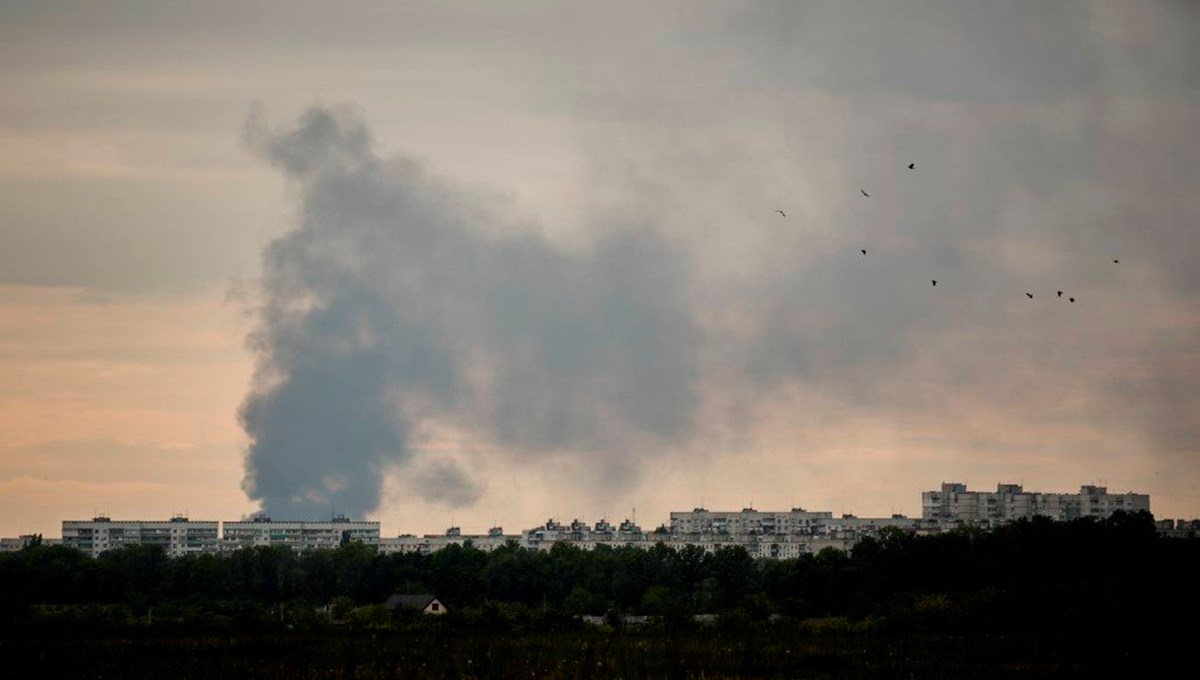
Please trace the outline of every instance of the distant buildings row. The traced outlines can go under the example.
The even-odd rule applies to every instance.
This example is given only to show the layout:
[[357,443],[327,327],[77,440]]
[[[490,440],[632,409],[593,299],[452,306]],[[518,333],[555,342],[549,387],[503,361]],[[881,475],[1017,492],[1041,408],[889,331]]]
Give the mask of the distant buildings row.
[[265,546],[286,546],[299,552],[335,548],[345,542],[355,541],[374,546],[379,544],[380,526],[378,521],[359,521],[336,515],[328,521],[275,521],[266,516],[259,516],[247,521],[223,521],[223,533],[219,532],[219,523],[215,521],[196,521],[180,516],[160,521],[114,520],[104,515],[88,520],[63,520],[62,544],[95,555],[128,545],[160,545],[172,557],[196,554],[233,551],[244,547]]
[[[497,526],[484,534],[470,535],[453,526],[444,533],[380,538],[379,522],[334,517],[327,521],[279,521],[262,516],[246,521],[193,521],[181,516],[162,521],[118,521],[102,516],[87,520],[64,520],[61,543],[94,555],[127,545],[160,544],[170,556],[224,552],[255,546],[285,546],[297,551],[329,549],[351,540],[375,547],[382,553],[431,553],[451,545],[469,544],[487,552],[512,542],[524,548],[547,550],[561,542],[587,550],[600,546],[649,548],[659,543],[676,548],[693,545],[710,552],[726,547],[742,546],[754,557],[774,559],[793,558],[829,547],[847,550],[864,537],[890,526],[915,534],[932,534],[963,527],[988,528],[1025,517],[1045,516],[1055,520],[1110,516],[1114,511],[1150,511],[1149,495],[1133,493],[1109,494],[1104,486],[1082,486],[1078,494],[1030,493],[1015,484],[999,484],[996,492],[975,492],[958,483],[944,483],[939,490],[922,493],[922,516],[918,519],[895,514],[887,518],[867,518],[794,508],[788,511],[760,511],[749,507],[739,511],[710,511],[704,508],[670,513],[670,523],[647,532],[629,519],[615,525],[603,519],[591,525],[576,519],[567,525],[552,520],[517,534],[506,534]],[[1200,536],[1200,520],[1159,521],[1161,533],[1178,536]],[[0,539],[0,551],[20,549],[31,537]]]

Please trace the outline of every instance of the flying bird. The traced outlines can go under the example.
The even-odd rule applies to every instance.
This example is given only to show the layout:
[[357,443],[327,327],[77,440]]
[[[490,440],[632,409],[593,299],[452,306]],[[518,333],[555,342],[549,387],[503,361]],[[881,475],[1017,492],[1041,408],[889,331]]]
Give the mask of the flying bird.
[[778,209],[775,211],[782,215],[780,216],[786,217],[786,213],[782,210]]
[[1063,291],[1057,291],[1057,297],[1061,298],[1063,294]]
[[865,190],[860,188],[860,191],[863,195],[864,196],[869,198],[870,196]]
[[1119,260],[1114,258],[1113,263],[1119,263]]
[[932,284],[935,288],[938,282],[937,280],[932,280]]
[[915,169],[915,163],[911,163],[906,167],[911,170],[914,169]]
[[1033,299],[1033,294],[1027,292],[1026,294],[1028,298]]
[[867,250],[865,249],[861,249],[860,251],[864,257],[867,253]]
[[1073,297],[1069,297],[1069,301],[1072,303],[1076,302],[1075,301],[1075,298]]

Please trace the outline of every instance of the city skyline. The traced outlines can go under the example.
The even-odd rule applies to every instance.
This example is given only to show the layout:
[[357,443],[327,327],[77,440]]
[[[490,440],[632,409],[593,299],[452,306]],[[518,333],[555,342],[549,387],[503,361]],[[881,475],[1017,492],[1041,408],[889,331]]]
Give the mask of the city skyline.
[[[1043,515],[1059,520],[1092,515],[1091,511],[1081,506],[1070,509],[1082,502],[1088,504],[1087,497],[1096,496],[1096,508],[1106,515],[1114,509],[1151,510],[1150,496],[1132,491],[1109,491],[1107,487],[1087,484],[1081,485],[1078,492],[1026,489],[1020,484],[999,482],[994,491],[973,489],[959,482],[943,482],[938,489],[921,491],[920,512],[915,515],[897,512],[877,517],[842,511],[836,514],[829,509],[792,506],[788,509],[746,506],[741,509],[695,506],[688,510],[669,510],[669,521],[643,527],[637,522],[636,507],[627,515],[605,515],[595,518],[551,514],[546,522],[538,522],[533,529],[520,529],[523,534],[554,523],[573,526],[579,524],[615,527],[615,523],[650,533],[661,527],[670,527],[673,532],[678,518],[695,514],[710,516],[747,514],[780,515],[795,514],[856,519],[871,521],[893,519],[929,520],[952,517],[969,522],[991,522],[987,508],[980,508],[980,504],[999,502],[1003,520],[1011,519],[1007,513],[1023,516]],[[508,538],[518,534],[503,534],[504,521],[492,522],[485,530],[474,531],[452,521],[437,531],[414,532],[403,528],[391,534],[383,529],[380,520],[332,513],[328,518],[306,519],[272,516],[264,511],[234,519],[193,518],[183,513],[174,513],[168,517],[150,518],[112,517],[100,512],[90,519],[76,518],[61,519],[61,525],[145,525],[160,527],[201,525],[207,531],[209,524],[252,528],[261,524],[358,525],[369,522],[377,527],[379,536],[415,537],[448,536],[478,537],[483,536]],[[1156,520],[1189,521],[1194,519],[1156,516]],[[953,493],[961,494],[961,501],[950,501]]]
[[347,513],[380,521],[388,532],[544,522],[544,508],[580,517],[664,516],[676,507],[812,507],[871,516],[921,512],[912,490],[943,480],[1002,480],[1048,490],[1097,484],[1151,495],[1156,518],[1200,518],[1200,206],[1193,192],[1200,163],[1200,8],[1190,3],[915,0],[910,3],[620,2],[591,6],[347,2],[209,3],[195,7],[123,0],[112,3],[5,3],[0,12],[0,276],[0,536],[55,532],[62,517]]

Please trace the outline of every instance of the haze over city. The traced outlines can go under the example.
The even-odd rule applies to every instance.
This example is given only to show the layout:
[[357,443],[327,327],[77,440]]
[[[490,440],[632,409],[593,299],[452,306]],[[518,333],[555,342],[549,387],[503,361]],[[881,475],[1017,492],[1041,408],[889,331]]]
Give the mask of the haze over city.
[[65,517],[232,519],[264,509],[280,519],[345,514],[379,520],[385,533],[534,526],[549,517],[665,520],[670,509],[806,508],[871,516],[920,515],[920,493],[952,480],[983,490],[1011,481],[1031,490],[1073,492],[1083,483],[1149,494],[1156,517],[1200,517],[1200,196],[1200,7],[1188,2],[918,2],[404,3],[0,3],[0,516],[0,535],[57,534]]

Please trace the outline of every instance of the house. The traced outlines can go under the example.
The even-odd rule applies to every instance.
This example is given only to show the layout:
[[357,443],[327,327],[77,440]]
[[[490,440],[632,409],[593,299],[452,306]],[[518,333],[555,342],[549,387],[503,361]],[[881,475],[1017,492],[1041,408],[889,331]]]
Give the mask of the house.
[[400,608],[419,611],[427,615],[441,615],[446,613],[446,607],[433,594],[395,594],[388,598],[384,606],[394,611]]

